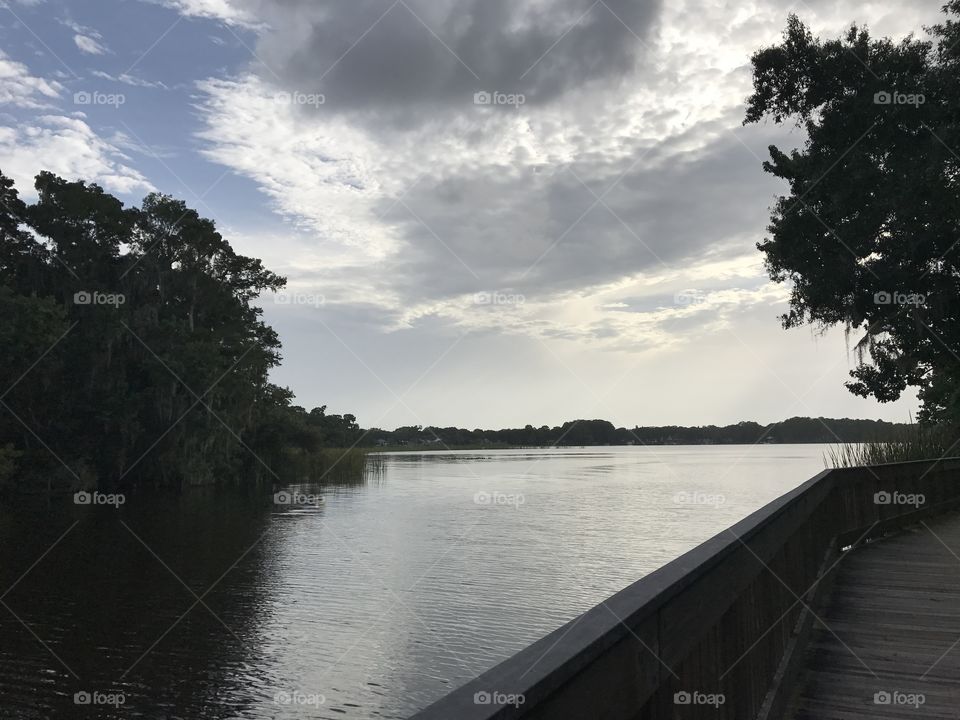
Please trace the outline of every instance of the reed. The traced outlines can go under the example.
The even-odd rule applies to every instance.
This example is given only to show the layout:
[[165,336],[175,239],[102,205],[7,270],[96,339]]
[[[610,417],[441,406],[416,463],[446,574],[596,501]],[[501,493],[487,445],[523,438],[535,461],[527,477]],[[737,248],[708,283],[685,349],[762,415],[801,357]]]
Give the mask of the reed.
[[938,459],[948,455],[957,453],[960,446],[960,436],[956,429],[915,423],[906,427],[896,440],[841,444],[830,448],[824,458],[827,466],[837,468],[857,467],[909,461]]
[[290,449],[285,453],[283,471],[279,474],[292,482],[331,484],[356,483],[365,481],[371,475],[379,475],[383,470],[384,461],[383,457],[364,448],[323,448],[310,453],[299,449]]

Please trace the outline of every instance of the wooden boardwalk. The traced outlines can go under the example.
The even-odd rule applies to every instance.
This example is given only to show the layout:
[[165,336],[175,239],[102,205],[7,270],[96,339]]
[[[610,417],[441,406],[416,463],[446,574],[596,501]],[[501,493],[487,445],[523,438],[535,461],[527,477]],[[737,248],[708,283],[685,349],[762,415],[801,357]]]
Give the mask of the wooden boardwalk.
[[815,609],[818,617],[802,657],[800,673],[792,692],[786,716],[795,720],[863,720],[875,718],[960,718],[960,514],[951,514],[902,531],[898,534],[855,549],[844,556],[834,570],[833,585],[822,606]]

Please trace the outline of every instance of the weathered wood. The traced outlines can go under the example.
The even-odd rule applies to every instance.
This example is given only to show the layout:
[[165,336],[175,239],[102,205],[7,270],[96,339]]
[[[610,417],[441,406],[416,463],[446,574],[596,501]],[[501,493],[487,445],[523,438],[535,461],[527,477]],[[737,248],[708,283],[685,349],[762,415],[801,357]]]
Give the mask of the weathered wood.
[[[960,552],[960,514],[950,514],[847,553],[837,567],[833,586],[820,615],[824,623],[815,628],[803,656],[803,666],[785,717],[797,719],[868,718],[957,718],[960,714],[960,628],[960,559],[953,554]],[[874,694],[887,693],[923,694],[924,702],[918,706],[900,703],[876,704]]]
[[833,544],[826,552],[818,572],[818,580],[803,597],[804,602],[793,634],[786,643],[784,652],[764,702],[756,720],[777,720],[783,718],[797,679],[804,666],[804,653],[815,622],[816,612],[831,589],[835,568],[841,556],[840,544]]

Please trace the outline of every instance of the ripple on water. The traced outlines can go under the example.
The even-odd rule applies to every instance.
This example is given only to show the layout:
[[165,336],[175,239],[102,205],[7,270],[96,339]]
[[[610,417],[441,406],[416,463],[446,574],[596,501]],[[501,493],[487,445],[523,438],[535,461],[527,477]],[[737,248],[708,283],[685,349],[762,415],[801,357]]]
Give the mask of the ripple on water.
[[[326,502],[320,506],[277,506],[268,500],[247,502],[216,493],[171,499],[137,496],[113,514],[82,512],[71,506],[0,511],[0,537],[7,560],[0,568],[3,589],[30,570],[3,601],[29,625],[29,630],[0,605],[0,695],[5,710],[24,720],[78,717],[72,694],[82,688],[124,691],[126,717],[285,720],[301,717],[403,718],[821,470],[821,446],[718,448],[617,448],[387,456],[381,481],[361,486],[322,489]],[[721,493],[726,501],[720,506],[677,505],[673,497],[680,491]],[[477,492],[515,498],[513,504],[477,504]],[[77,527],[31,570],[31,566],[76,519]],[[299,702],[276,702],[289,695]]]

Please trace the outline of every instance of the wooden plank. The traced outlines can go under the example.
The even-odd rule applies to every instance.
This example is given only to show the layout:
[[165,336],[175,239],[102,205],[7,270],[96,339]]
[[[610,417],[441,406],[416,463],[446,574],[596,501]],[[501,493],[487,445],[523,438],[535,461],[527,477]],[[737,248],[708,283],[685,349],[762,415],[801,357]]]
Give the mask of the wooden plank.
[[[794,720],[865,720],[869,718],[960,718],[960,630],[960,559],[953,554],[960,553],[960,514],[950,514],[892,537],[858,548],[845,555],[836,569],[832,589],[819,613],[822,623],[818,623],[804,652],[803,666],[785,716]],[[875,693],[922,694],[924,702],[877,704]]]

